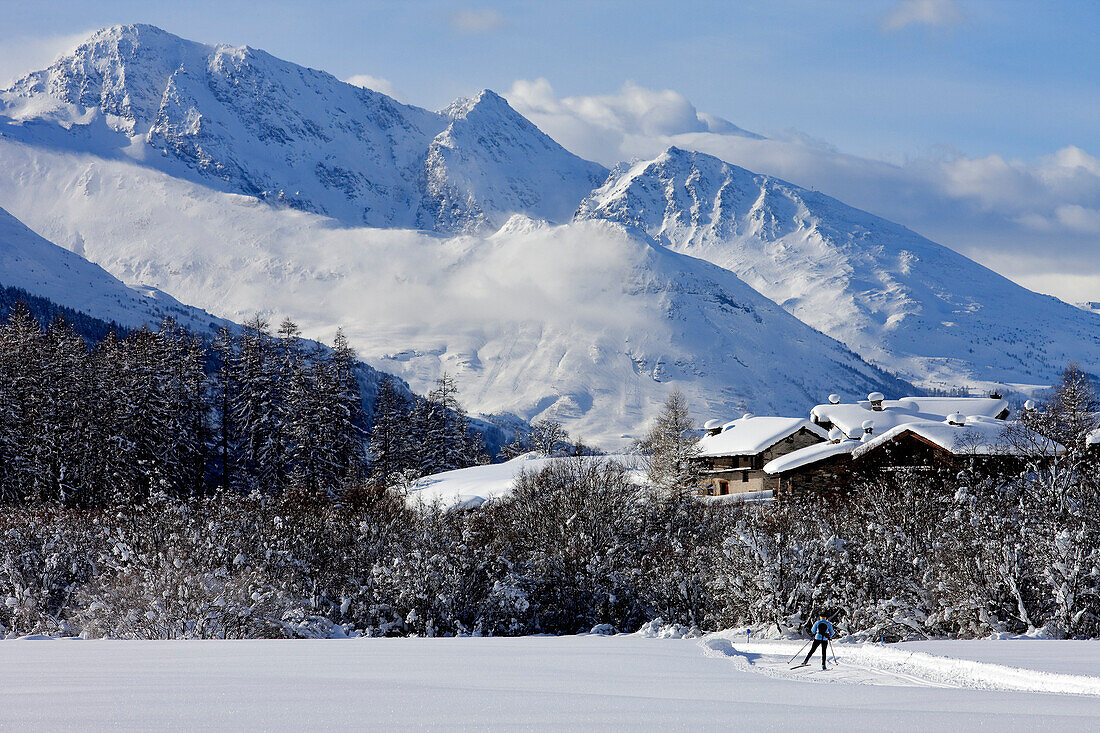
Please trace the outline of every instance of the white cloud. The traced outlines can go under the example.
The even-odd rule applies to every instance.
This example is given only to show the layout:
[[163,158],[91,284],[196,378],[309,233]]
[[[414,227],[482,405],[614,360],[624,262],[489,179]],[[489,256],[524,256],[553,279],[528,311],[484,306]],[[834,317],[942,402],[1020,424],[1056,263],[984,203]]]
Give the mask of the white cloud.
[[[1096,246],[1100,225],[1100,159],[1078,147],[1068,146],[1030,162],[993,155],[973,158],[955,153],[916,158],[900,165],[838,152],[833,146],[791,129],[762,139],[721,132],[682,95],[670,90],[650,90],[628,82],[616,94],[558,98],[547,79],[517,81],[506,96],[515,108],[574,153],[610,166],[620,161],[652,158],[671,145],[705,152],[756,172],[769,174],[828,194],[844,202],[908,226],[931,239],[951,247],[1027,285],[1031,284],[1067,298],[1100,300],[1100,252]],[[1061,274],[1067,275],[1065,290],[1048,287]],[[1094,294],[1087,298],[1080,297],[1091,277]]]
[[350,84],[382,93],[402,102],[406,101],[404,94],[399,91],[388,79],[365,74],[358,74],[343,80]]
[[489,8],[465,8],[450,14],[449,21],[452,28],[460,33],[467,34],[481,34],[494,32],[502,28],[505,24],[505,18],[499,11]]
[[882,29],[889,31],[893,31],[902,29],[912,25],[941,26],[946,27],[957,25],[963,21],[964,17],[955,0],[900,0],[882,20]]
[[1063,229],[1067,231],[1088,234],[1100,235],[1100,208],[1090,208],[1076,204],[1068,204],[1055,207],[1052,215],[1047,216],[1037,213],[1029,213],[1019,217],[1020,223],[1036,230],[1049,232]]
[[719,117],[700,113],[685,96],[676,91],[649,89],[628,81],[615,94],[559,98],[548,80],[540,78],[535,80],[517,80],[505,96],[515,109],[534,121],[560,143],[580,155],[609,164],[638,155],[646,156],[661,151],[648,143],[684,133],[712,133],[720,135],[753,135]]
[[94,31],[90,30],[82,33],[41,37],[24,37],[0,39],[0,88],[6,88],[14,81],[32,71],[46,68],[61,55],[72,50],[91,35]]

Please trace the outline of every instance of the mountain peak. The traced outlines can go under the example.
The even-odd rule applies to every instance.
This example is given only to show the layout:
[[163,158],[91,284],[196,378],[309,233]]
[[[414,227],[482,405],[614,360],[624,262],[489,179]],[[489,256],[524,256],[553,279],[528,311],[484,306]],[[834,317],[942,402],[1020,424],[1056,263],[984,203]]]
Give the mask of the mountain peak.
[[484,89],[475,95],[457,99],[440,113],[451,120],[466,119],[472,114],[492,114],[515,117],[527,121],[508,104],[506,100],[492,90]]
[[557,222],[569,221],[580,200],[606,177],[608,171],[598,164],[584,160],[569,152],[510,106],[503,97],[487,89],[474,96],[457,100],[441,113],[449,121],[446,129],[433,140],[426,162],[430,210],[427,215],[456,229],[469,230],[502,225],[510,214],[521,214]]
[[91,34],[85,43],[106,40],[116,40],[124,38],[165,38],[180,41],[184,39],[154,25],[141,23],[132,23],[130,24],[118,24],[101,28]]
[[126,24],[106,27],[94,32],[71,52],[61,57],[50,69],[60,66],[69,66],[87,60],[93,60],[101,66],[111,62],[116,64],[131,63],[144,57],[151,57],[157,54],[165,54],[169,62],[176,60],[181,52],[188,48],[194,51],[212,48],[205,44],[184,39],[156,26],[148,24]]

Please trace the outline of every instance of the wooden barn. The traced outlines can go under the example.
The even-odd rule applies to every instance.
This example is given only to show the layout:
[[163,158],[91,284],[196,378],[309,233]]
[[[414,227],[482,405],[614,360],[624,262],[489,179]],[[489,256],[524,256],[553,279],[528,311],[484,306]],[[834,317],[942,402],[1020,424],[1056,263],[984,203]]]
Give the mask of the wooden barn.
[[860,441],[847,439],[838,428],[832,428],[827,442],[812,445],[774,459],[764,466],[764,472],[774,481],[776,496],[813,490],[829,492],[842,491],[851,479],[852,471],[851,453],[861,445]]
[[715,496],[773,491],[778,488],[778,482],[764,471],[765,464],[783,455],[827,441],[827,432],[806,419],[745,414],[742,418],[723,424],[718,421],[711,421],[706,424],[707,433],[699,442],[699,457],[704,474],[704,482],[700,493]]
[[859,440],[850,439],[838,428],[831,429],[828,443],[806,447],[765,464],[764,472],[776,482],[777,495],[806,491],[843,491],[856,472],[891,470],[902,468],[956,470],[973,461],[982,461],[999,466],[1007,472],[1016,472],[1025,461],[1058,455],[1064,451],[1063,447],[1041,436],[1019,423],[995,418],[955,413],[940,421],[920,420],[903,422],[877,434],[872,425],[865,425]]

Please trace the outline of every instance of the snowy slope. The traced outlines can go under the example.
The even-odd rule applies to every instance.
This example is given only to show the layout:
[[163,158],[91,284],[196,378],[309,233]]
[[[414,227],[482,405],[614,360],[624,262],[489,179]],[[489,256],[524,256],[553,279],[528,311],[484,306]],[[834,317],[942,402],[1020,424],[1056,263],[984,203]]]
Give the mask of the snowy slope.
[[[0,285],[17,288],[101,320],[132,328],[144,326],[158,327],[165,318],[170,318],[195,333],[209,337],[224,326],[236,331],[242,327],[237,323],[213,316],[205,310],[181,303],[169,295],[152,286],[129,287],[99,266],[41,237],[5,210],[0,209]],[[382,379],[387,375],[359,361],[354,368],[362,389],[364,411],[370,415]],[[483,433],[486,445],[493,449],[507,441],[510,431],[474,418],[471,427]],[[395,384],[397,390],[408,398],[413,396],[407,385],[397,377]],[[328,348],[318,342],[312,345],[321,349]]]
[[185,40],[147,24],[105,28],[45,70],[32,73],[0,94],[0,126],[7,137],[106,156],[123,156],[169,172],[292,207],[333,216],[351,224],[466,230],[487,224],[499,225],[516,211],[551,220],[567,220],[580,197],[606,177],[606,170],[566,151],[491,92],[459,102],[441,114],[402,104],[383,94],[344,83],[326,73],[292,64],[250,47],[212,46]]
[[482,414],[510,412],[526,419],[548,414],[564,420],[575,437],[621,443],[641,429],[673,386],[684,390],[700,418],[746,411],[799,413],[837,389],[854,398],[877,388],[895,394],[905,388],[834,341],[809,328],[722,268],[654,245],[611,222],[596,221],[552,226],[517,217],[495,234],[445,238],[417,231],[343,227],[326,218],[290,209],[274,210],[249,197],[221,192],[126,161],[48,150],[0,138],[0,202],[51,240],[80,252],[124,281],[148,283],[232,320],[242,320],[258,310],[294,317],[309,337],[327,341],[340,324],[367,363],[406,378],[417,392],[424,392],[444,369],[456,376],[465,406]]
[[[1063,673],[1061,669],[1080,666],[1081,657],[1092,650],[1071,641],[1041,641],[1045,648],[1036,650],[1019,666],[1004,665],[1005,660],[1021,660],[1020,655],[998,650],[986,643],[970,641],[944,641],[913,644],[835,643],[830,645],[827,657],[829,668],[823,671],[818,665],[820,657],[812,658],[809,667],[792,668],[791,658],[805,651],[803,642],[771,640],[752,641],[742,632],[721,631],[707,636],[700,643],[708,655],[728,658],[740,668],[780,680],[802,679],[816,682],[850,685],[879,685],[974,689],[1056,694],[1100,698],[1100,677],[1088,674]],[[1066,654],[1078,657],[1068,664],[1058,658]],[[993,646],[1006,646],[1015,642],[992,642]]]
[[226,323],[206,312],[180,303],[170,296],[152,287],[130,288],[97,265],[42,238],[5,210],[0,207],[0,284],[21,289],[97,318],[129,327],[156,326],[168,316],[190,329],[202,333],[210,333]]
[[980,265],[901,226],[853,208],[823,194],[743,169],[708,155],[671,148],[656,159],[619,167],[580,207],[576,218],[613,220],[643,232],[676,251],[700,257],[729,270],[805,322],[843,342],[868,359],[921,383],[959,385],[978,382],[1050,383],[1071,358],[1100,373],[1100,318],[1051,297],[1033,293]]
[[[515,479],[523,472],[539,472],[555,461],[573,460],[569,458],[548,457],[534,452],[518,456],[506,462],[476,466],[433,474],[420,479],[410,488],[407,498],[408,503],[413,506],[438,504],[444,508],[475,508],[491,500],[508,496],[513,492]],[[639,456],[631,454],[606,456],[605,460],[613,461],[621,464],[628,469],[630,478],[640,485],[646,483],[645,471]]]

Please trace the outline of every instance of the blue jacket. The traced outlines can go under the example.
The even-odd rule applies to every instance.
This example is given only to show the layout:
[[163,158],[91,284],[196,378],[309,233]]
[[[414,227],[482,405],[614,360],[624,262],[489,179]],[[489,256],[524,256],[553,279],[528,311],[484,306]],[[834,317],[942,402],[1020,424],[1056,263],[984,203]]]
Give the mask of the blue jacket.
[[828,620],[822,619],[815,623],[811,630],[816,640],[822,640],[831,639],[834,633],[834,629],[831,623]]

